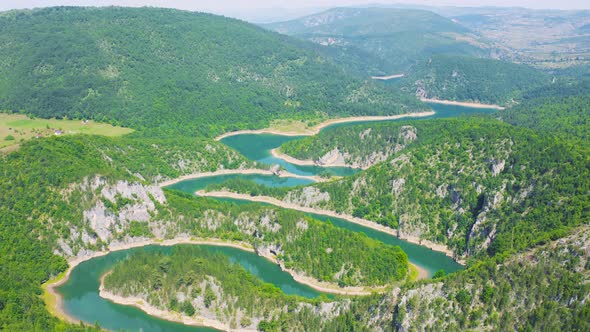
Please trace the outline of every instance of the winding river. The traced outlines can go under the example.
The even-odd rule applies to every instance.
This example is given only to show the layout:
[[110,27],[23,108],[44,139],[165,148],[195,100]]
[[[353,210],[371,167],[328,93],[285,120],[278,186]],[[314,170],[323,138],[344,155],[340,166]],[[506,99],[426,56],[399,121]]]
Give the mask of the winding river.
[[[159,319],[148,315],[137,308],[115,304],[103,299],[98,295],[99,279],[101,275],[132,253],[141,250],[156,252],[171,253],[172,247],[151,245],[149,246],[112,252],[107,255],[91,259],[80,264],[73,269],[68,280],[57,289],[63,300],[63,309],[69,316],[92,324],[97,323],[107,329],[151,332],[170,331],[217,331],[211,328],[188,326]],[[291,173],[301,175],[316,175],[323,171],[334,175],[343,176],[352,175],[360,170],[343,167],[297,166],[272,156],[269,151],[285,142],[299,137],[268,134],[242,134],[223,138],[221,142],[239,151],[249,159],[268,164],[280,164]],[[370,237],[388,244],[399,245],[408,255],[411,262],[426,269],[430,275],[441,268],[450,273],[459,270],[461,266],[442,253],[401,240],[394,236],[337,218],[311,214],[315,218],[324,221],[329,221],[336,226],[363,233]],[[200,245],[208,250],[221,252],[263,280],[275,284],[288,294],[294,294],[306,297],[318,297],[321,293],[295,281],[288,273],[281,271],[277,265],[253,253],[230,247]],[[267,186],[293,186],[309,184],[313,181],[308,179],[249,174],[245,175],[232,174],[187,180],[171,185],[170,188],[192,193],[213,183],[220,183],[232,178],[238,177],[248,179]],[[426,118],[439,118],[452,117],[472,113],[493,113],[494,109],[469,108],[450,105],[430,104],[436,114]],[[321,130],[330,130],[334,128],[359,124],[364,122],[334,124]],[[246,201],[224,198],[222,199],[239,204],[252,204]]]

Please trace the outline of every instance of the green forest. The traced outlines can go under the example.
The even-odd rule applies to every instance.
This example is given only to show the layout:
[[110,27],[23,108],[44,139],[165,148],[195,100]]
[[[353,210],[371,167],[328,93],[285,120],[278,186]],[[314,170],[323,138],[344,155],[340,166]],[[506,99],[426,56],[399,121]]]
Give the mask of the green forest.
[[[284,294],[277,286],[265,283],[227,257],[190,246],[178,246],[171,255],[138,253],[117,265],[105,281],[107,289],[124,296],[146,296],[147,303],[190,316],[212,314],[236,328],[250,327],[265,331],[376,331],[451,330],[588,331],[590,318],[589,287],[590,159],[590,85],[584,68],[543,72],[522,65],[467,56],[489,56],[489,45],[455,22],[427,11],[335,9],[343,20],[308,30],[300,20],[274,26],[273,30],[292,29],[298,40],[236,19],[174,9],[57,7],[0,12],[0,111],[40,118],[87,119],[133,128],[133,133],[119,137],[74,134],[36,138],[21,142],[10,153],[0,153],[0,331],[99,331],[99,324],[70,324],[51,315],[42,299],[42,284],[66,271],[72,258],[106,250],[113,244],[180,239],[206,239],[243,244],[300,275],[342,287],[382,287],[385,293],[359,296],[307,299]],[[372,221],[398,231],[398,235],[448,246],[457,260],[466,261],[466,269],[447,275],[442,270],[432,279],[413,281],[408,255],[401,249],[296,211],[263,204],[216,200],[161,187],[162,182],[187,175],[231,169],[266,168],[211,137],[233,130],[265,128],[276,118],[312,122],[343,116],[388,115],[429,110],[416,96],[501,104],[509,107],[492,115],[373,123],[340,127],[285,143],[280,151],[297,158],[317,160],[336,149],[348,165],[364,169],[354,175],[305,186],[274,188],[238,178],[206,189],[227,190],[258,196],[271,196],[293,204],[301,203]],[[390,74],[402,67],[408,76],[394,83],[373,82],[368,74]],[[335,35],[346,43],[325,47],[308,40]],[[389,53],[382,43],[399,47],[399,53]]]
[[434,99],[477,102],[487,104],[496,104],[506,106],[511,106],[521,100],[522,94],[531,89],[548,85],[551,81],[552,77],[542,71],[526,66],[497,60],[460,56],[434,55],[426,59],[419,61],[398,84],[402,85],[402,89],[412,93],[416,93],[422,97]]
[[[565,141],[506,124],[487,117],[411,121],[403,124],[374,124],[335,129],[332,133],[304,139],[310,155],[320,147],[328,145],[354,154],[362,152],[352,147],[358,145],[358,136],[369,128],[378,139],[368,140],[362,151],[377,151],[398,137],[402,125],[410,125],[416,128],[418,138],[403,150],[391,155],[388,160],[353,176],[312,186],[329,195],[329,200],[319,200],[314,206],[366,219],[397,229],[401,233],[418,234],[422,238],[449,245],[459,256],[484,256],[525,249],[563,235],[566,230],[586,222],[588,217],[589,166],[586,151]],[[259,195],[271,195],[287,201],[295,201],[304,193],[304,189],[264,188],[248,182],[235,180],[209,188],[213,190],[222,188]],[[488,240],[488,234],[493,234],[494,241]],[[560,204],[545,204],[557,200]],[[289,147],[300,146],[289,142]]]
[[[290,320],[296,320],[299,307],[312,308],[322,306],[321,300],[286,295],[275,285],[263,282],[243,268],[239,263],[231,262],[226,255],[191,246],[179,246],[174,248],[171,255],[141,252],[134,254],[126,260],[116,265],[104,280],[105,290],[126,297],[143,295],[149,304],[171,311],[180,312],[187,316],[202,316],[207,313],[222,322],[228,322],[232,328],[255,328],[264,329],[273,319],[282,315],[289,316]],[[180,299],[177,294],[183,294]]]
[[412,96],[403,94],[396,88],[378,85],[350,72],[330,58],[314,51],[315,47],[237,20],[206,14],[167,9],[145,8],[90,8],[57,7],[42,9],[4,12],[0,17],[0,52],[0,110],[19,112],[41,117],[92,119],[137,129],[144,136],[212,136],[229,131],[267,127],[273,118],[322,118],[332,116],[375,114],[395,114],[424,109]]

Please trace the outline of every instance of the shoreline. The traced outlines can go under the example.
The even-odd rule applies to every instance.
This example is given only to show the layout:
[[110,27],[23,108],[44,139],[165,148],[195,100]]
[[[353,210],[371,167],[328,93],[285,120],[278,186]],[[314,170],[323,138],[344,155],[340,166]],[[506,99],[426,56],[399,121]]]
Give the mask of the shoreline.
[[[275,258],[257,253],[251,244],[244,242],[236,242],[214,239],[175,238],[167,240],[153,239],[124,244],[116,244],[109,247],[108,251],[95,252],[89,255],[74,258],[68,261],[69,267],[64,273],[59,275],[55,278],[47,281],[42,286],[46,294],[42,295],[46,306],[51,313],[58,318],[78,325],[81,321],[67,313],[63,306],[63,299],[60,293],[55,289],[67,282],[72,271],[80,264],[89,260],[107,255],[113,252],[154,245],[165,246],[172,246],[185,244],[200,245],[206,245],[230,247],[257,254],[261,257],[266,259],[280,266],[280,269],[292,276],[294,280],[311,288],[317,291],[331,294],[355,296],[369,295],[375,291],[366,291],[372,287],[339,287],[336,283],[323,282],[311,277],[303,275],[290,269],[286,269]],[[383,290],[387,287],[383,285]]]
[[55,278],[47,281],[42,286],[46,293],[43,299],[50,313],[54,314],[57,318],[76,324],[82,322],[78,319],[73,317],[64,310],[63,303],[63,299],[61,295],[56,289],[68,281],[71,273],[78,265],[84,262],[95,258],[104,256],[112,252],[147,246],[152,245],[169,246],[184,244],[207,245],[222,246],[231,247],[250,252],[255,252],[253,247],[249,244],[244,242],[233,242],[216,239],[201,239],[178,238],[174,239],[161,241],[156,239],[139,241],[125,244],[116,244],[109,247],[108,251],[95,252],[89,255],[76,257],[68,261],[69,266],[65,273],[59,275]]
[[471,102],[465,102],[445,100],[434,99],[424,98],[420,98],[421,101],[427,103],[431,103],[447,105],[459,106],[475,108],[490,109],[502,110],[507,109],[504,107],[499,105],[493,104],[486,104]]
[[280,171],[278,175],[270,170],[251,168],[253,169],[226,169],[220,170],[213,172],[195,173],[186,175],[173,179],[167,180],[163,182],[155,184],[161,188],[169,186],[187,180],[225,175],[231,175],[235,174],[248,175],[254,174],[263,175],[274,175],[280,177],[286,177],[304,179],[310,180],[316,182],[324,182],[328,180],[317,176],[307,176],[294,174],[287,171]]
[[404,118],[414,118],[431,116],[436,113],[433,111],[426,111],[422,112],[410,113],[386,116],[366,116],[352,117],[338,118],[324,121],[324,122],[302,132],[286,131],[282,131],[277,129],[269,128],[254,130],[240,130],[223,134],[215,138],[216,142],[228,137],[245,134],[271,134],[285,136],[312,136],[317,134],[324,128],[331,125],[336,124],[352,122],[381,121],[394,120]]
[[276,264],[281,268],[281,270],[291,275],[296,282],[307,286],[317,291],[331,294],[353,296],[365,296],[376,292],[381,293],[385,291],[388,287],[387,285],[381,286],[351,286],[341,287],[334,283],[321,281],[309,276],[304,275],[292,269],[288,269],[282,263],[278,261],[274,255],[269,255],[259,254],[259,255]]
[[371,76],[371,79],[376,80],[380,80],[385,81],[398,78],[402,78],[405,77],[405,74],[401,73],[403,74],[395,74],[387,76]]
[[[217,320],[208,318],[201,316],[188,317],[180,313],[174,313],[166,310],[162,310],[148,303],[144,299],[134,296],[124,297],[105,290],[104,285],[104,280],[113,270],[107,272],[100,277],[99,296],[104,299],[117,304],[128,306],[132,306],[141,310],[150,316],[165,320],[192,326],[208,327],[223,331],[233,331],[229,325]],[[255,330],[239,329],[242,331],[257,331]]]
[[372,221],[343,214],[339,214],[333,211],[306,207],[284,202],[273,197],[265,196],[252,196],[245,194],[241,194],[223,191],[206,192],[202,190],[195,192],[196,195],[208,197],[230,198],[270,204],[280,207],[299,211],[303,212],[323,215],[338,218],[388,234],[411,243],[417,244],[442,253],[455,260],[459,264],[464,266],[466,264],[461,260],[456,260],[451,250],[446,246],[441,244],[437,244],[427,240],[423,240],[413,236],[401,235],[395,230]]

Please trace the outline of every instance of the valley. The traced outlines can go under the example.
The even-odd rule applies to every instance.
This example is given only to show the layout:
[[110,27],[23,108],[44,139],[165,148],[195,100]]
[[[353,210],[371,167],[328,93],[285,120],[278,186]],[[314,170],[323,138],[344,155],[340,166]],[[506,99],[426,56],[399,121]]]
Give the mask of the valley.
[[[0,330],[13,331],[391,331],[487,330],[548,331],[587,331],[589,320],[590,128],[590,83],[582,59],[568,56],[584,52],[584,38],[577,38],[570,53],[559,42],[574,32],[583,37],[586,12],[539,11],[522,23],[536,29],[525,45],[490,33],[500,23],[513,34],[517,9],[431,7],[391,8],[371,7],[335,8],[289,21],[257,25],[227,17],[175,9],[107,7],[51,7],[0,12],[0,144]],[[538,55],[558,38],[547,66]],[[542,38],[537,31],[550,31]]]

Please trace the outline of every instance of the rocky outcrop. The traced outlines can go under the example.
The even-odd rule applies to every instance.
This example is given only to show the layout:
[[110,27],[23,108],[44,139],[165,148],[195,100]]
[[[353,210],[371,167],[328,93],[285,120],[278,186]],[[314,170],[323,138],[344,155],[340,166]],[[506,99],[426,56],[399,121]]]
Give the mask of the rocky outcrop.
[[289,192],[285,198],[284,201],[288,203],[302,206],[307,207],[313,207],[318,205],[322,202],[327,202],[331,199],[329,193],[320,191],[318,188],[312,187],[305,187],[304,189]]

